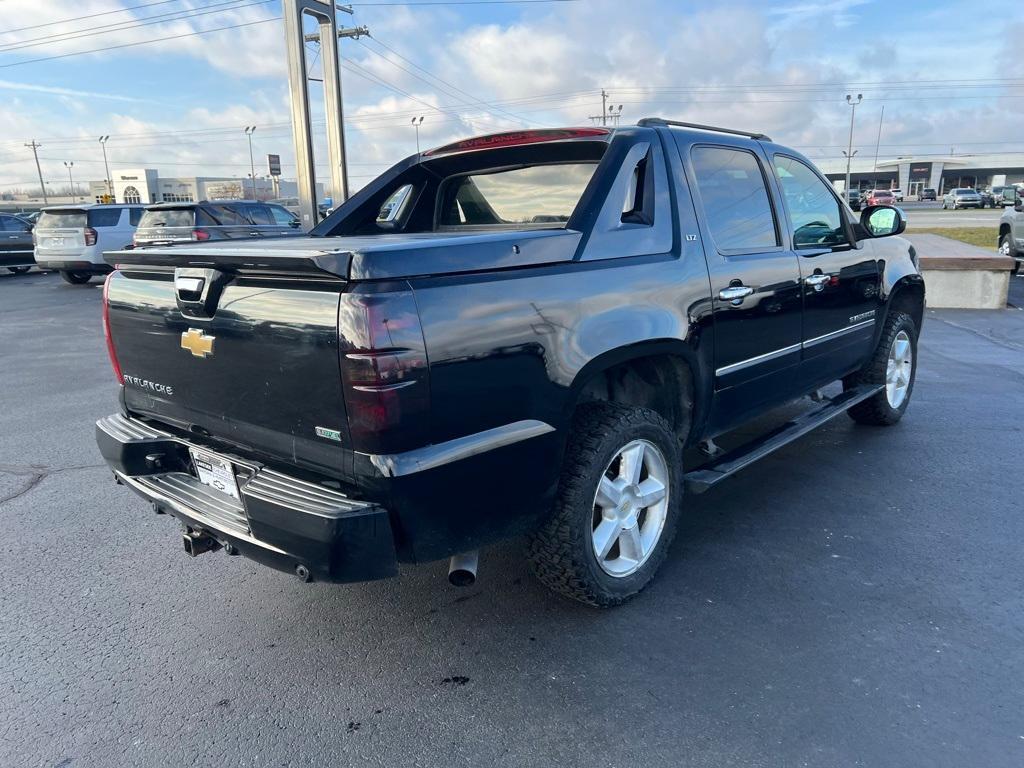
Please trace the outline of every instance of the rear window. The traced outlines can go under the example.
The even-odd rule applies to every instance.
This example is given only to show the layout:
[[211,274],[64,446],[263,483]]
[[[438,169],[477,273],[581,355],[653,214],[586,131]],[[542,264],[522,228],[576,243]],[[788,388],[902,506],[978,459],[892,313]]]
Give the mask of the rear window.
[[92,209],[88,211],[88,222],[89,226],[95,228],[112,227],[117,226],[121,215],[121,208],[114,208],[112,209]]
[[541,165],[459,176],[449,179],[444,187],[439,222],[440,226],[532,226],[557,227],[565,225],[579,201],[596,168],[596,163],[581,162],[576,163]]
[[139,223],[139,228],[154,227],[193,227],[194,210],[190,208],[146,210],[143,214]]
[[39,229],[64,228],[69,228],[84,229],[87,225],[87,215],[85,211],[77,210],[79,211],[45,211],[41,213],[37,225]]

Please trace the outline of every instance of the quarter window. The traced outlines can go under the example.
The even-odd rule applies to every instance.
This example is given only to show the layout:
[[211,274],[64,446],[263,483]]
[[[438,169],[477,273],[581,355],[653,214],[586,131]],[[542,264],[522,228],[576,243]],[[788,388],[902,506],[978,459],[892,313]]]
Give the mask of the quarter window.
[[831,247],[848,244],[847,234],[840,211],[840,205],[826,184],[803,162],[784,155],[774,155],[775,170],[784,194],[789,221],[792,228],[795,248]]
[[779,246],[779,240],[766,183],[758,159],[750,152],[734,148],[701,146],[693,148],[691,156],[697,183],[708,226],[717,247],[720,251],[753,252]]

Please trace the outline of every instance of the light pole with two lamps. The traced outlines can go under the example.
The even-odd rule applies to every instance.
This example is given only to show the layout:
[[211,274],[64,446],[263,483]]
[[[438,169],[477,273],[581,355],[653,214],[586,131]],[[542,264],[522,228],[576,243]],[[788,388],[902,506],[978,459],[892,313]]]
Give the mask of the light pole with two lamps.
[[74,164],[73,161],[64,161],[64,164],[68,171],[69,177],[69,183],[71,190],[71,196],[73,202],[76,196],[72,173],[72,169]]
[[852,145],[854,125],[854,121],[856,106],[860,104],[863,98],[862,94],[858,94],[855,101],[850,94],[846,94],[846,100],[852,109],[849,135],[848,150],[843,153],[847,160],[845,183],[845,188],[848,194],[850,187],[850,166],[853,155],[857,153],[853,151]]
[[252,136],[256,129],[256,126],[249,126],[244,129],[248,138],[251,170],[250,178],[252,179],[252,198],[253,200],[257,199],[256,186],[256,181],[254,165],[254,161],[252,141]]
[[411,122],[415,129],[416,133],[416,151],[418,155],[420,152],[419,129],[422,124],[424,120],[424,116],[414,117]]

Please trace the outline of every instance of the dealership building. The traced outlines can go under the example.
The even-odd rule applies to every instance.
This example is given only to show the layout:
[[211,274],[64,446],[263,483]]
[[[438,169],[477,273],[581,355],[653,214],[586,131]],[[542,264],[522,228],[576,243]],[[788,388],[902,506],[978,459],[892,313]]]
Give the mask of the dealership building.
[[[948,155],[928,155],[881,158],[875,163],[856,157],[851,165],[850,186],[857,189],[901,189],[908,198],[917,197],[924,188],[936,189],[939,195],[953,188],[968,187],[980,189],[1024,183],[1024,154],[952,154]],[[845,183],[846,159],[814,160],[827,178],[841,189]]]
[[[192,202],[203,200],[248,199],[270,199],[286,197],[297,197],[297,182],[258,177],[255,181],[255,195],[251,179],[247,178],[215,177],[161,177],[156,169],[138,169],[115,171],[111,178],[114,201],[120,203]],[[89,199],[102,202],[109,193],[107,184],[103,181],[89,181]],[[318,184],[318,198],[323,200],[323,186]]]

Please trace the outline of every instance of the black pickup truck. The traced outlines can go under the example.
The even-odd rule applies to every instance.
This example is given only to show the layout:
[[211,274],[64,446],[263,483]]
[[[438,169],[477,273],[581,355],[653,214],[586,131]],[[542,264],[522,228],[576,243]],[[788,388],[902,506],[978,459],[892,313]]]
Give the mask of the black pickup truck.
[[[906,225],[899,209],[876,205],[855,216],[808,160],[767,137],[652,118],[631,127],[517,131],[465,140],[408,158],[371,182],[303,238],[142,248],[107,255],[114,266],[104,290],[104,327],[121,394],[120,412],[97,422],[98,446],[120,482],[184,524],[184,548],[192,555],[218,548],[297,574],[302,580],[359,581],[395,575],[399,563],[452,558],[452,581],[473,579],[478,547],[523,534],[538,578],[563,594],[599,606],[619,604],[646,586],[665,557],[690,493],[698,493],[841,412],[864,424],[890,425],[899,421],[911,398],[925,293],[914,250],[900,235]],[[776,407],[811,395],[802,414],[749,442],[723,452],[715,439]],[[826,399],[820,389],[839,380],[842,392]]]

